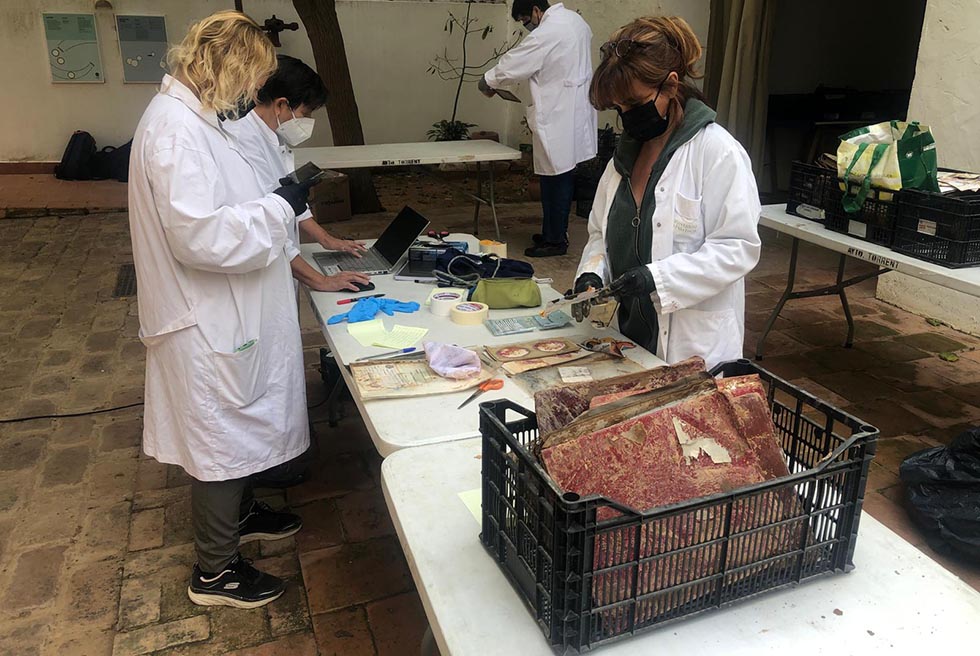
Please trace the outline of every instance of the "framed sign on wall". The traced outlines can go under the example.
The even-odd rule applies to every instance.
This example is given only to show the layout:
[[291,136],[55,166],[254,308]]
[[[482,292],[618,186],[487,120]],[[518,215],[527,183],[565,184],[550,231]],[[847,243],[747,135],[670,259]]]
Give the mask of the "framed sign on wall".
[[124,74],[124,81],[128,83],[160,83],[166,71],[166,55],[168,48],[166,25],[164,16],[128,15],[116,15],[116,23]]
[[53,83],[104,83],[103,70],[94,14],[44,13],[42,17],[51,75]]

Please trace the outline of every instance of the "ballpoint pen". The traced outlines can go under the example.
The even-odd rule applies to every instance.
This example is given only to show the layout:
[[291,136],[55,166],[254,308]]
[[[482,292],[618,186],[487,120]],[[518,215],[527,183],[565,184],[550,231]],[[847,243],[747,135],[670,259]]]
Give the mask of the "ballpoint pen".
[[385,358],[416,352],[419,349],[416,347],[415,346],[381,354],[359,358],[355,361],[357,362],[369,360]]
[[386,295],[382,293],[380,294],[370,295],[361,297],[344,299],[339,301],[337,301],[337,305],[351,304],[363,299],[376,298],[384,297]]

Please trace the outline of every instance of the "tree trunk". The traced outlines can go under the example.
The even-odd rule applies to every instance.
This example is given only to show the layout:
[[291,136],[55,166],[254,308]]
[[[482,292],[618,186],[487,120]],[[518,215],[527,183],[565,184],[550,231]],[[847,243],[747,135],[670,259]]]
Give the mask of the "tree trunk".
[[[329,91],[329,98],[326,107],[335,146],[364,145],[364,137],[352,84],[344,43],[334,0],[293,0],[294,7],[305,27],[312,46],[317,70],[323,79]],[[369,169],[346,170],[350,180],[352,209],[354,213],[367,213],[383,211]]]

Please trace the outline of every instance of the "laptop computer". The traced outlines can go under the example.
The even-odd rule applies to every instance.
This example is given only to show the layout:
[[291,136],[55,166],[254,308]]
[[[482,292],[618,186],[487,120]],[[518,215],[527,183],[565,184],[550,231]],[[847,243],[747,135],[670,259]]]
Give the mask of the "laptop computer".
[[370,275],[386,275],[395,270],[397,265],[406,255],[413,244],[429,224],[428,219],[406,205],[389,225],[371,248],[359,258],[349,253],[333,252],[319,252],[314,254],[314,260],[326,275],[333,275],[341,271],[358,272]]

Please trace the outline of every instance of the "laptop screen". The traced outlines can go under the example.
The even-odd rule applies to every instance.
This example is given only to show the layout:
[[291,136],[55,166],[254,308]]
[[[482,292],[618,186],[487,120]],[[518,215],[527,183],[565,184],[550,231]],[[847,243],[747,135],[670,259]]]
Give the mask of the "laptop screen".
[[381,235],[374,245],[374,249],[393,266],[398,262],[428,225],[429,221],[424,217],[414,210],[405,206]]

